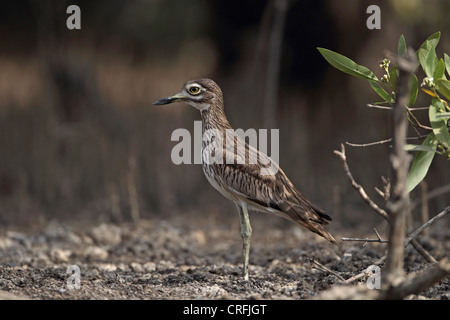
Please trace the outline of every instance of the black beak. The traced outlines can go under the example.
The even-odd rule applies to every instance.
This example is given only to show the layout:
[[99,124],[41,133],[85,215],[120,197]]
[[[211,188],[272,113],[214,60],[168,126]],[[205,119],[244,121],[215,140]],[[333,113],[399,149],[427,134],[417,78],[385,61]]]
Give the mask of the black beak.
[[164,105],[179,101],[183,98],[185,97],[178,94],[175,95],[170,97],[163,98],[153,103],[153,105]]
[[175,100],[170,97],[166,97],[154,102],[153,105],[163,105],[172,103]]

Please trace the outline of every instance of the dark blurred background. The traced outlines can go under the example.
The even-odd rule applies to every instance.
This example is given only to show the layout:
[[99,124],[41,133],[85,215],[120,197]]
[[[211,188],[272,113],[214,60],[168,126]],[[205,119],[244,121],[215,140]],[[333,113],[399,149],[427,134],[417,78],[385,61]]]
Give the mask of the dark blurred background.
[[[58,219],[128,221],[154,217],[175,217],[181,214],[200,218],[213,213],[235,216],[235,208],[208,184],[199,165],[175,165],[171,162],[172,130],[184,127],[193,133],[193,121],[201,119],[198,111],[185,105],[153,106],[152,101],[178,92],[185,81],[203,77],[213,78],[224,91],[227,115],[234,128],[280,128],[280,165],[298,188],[335,218],[336,226],[350,227],[375,216],[348,184],[338,158],[332,153],[344,141],[363,143],[389,138],[389,112],[367,108],[365,104],[379,100],[365,80],[353,78],[331,67],[315,48],[323,47],[337,51],[370,68],[380,77],[384,74],[378,65],[386,50],[396,51],[399,36],[404,33],[408,45],[416,49],[428,36],[437,31],[443,32],[437,54],[450,53],[450,1],[415,0],[377,1],[381,9],[381,30],[368,30],[366,8],[375,1],[347,0],[298,1],[270,0],[192,0],[32,1],[1,1],[0,10],[0,224],[26,224]],[[388,145],[364,148],[347,147],[348,161],[355,177],[379,203],[384,202],[374,191],[375,186],[382,188],[381,176],[388,176]],[[437,156],[426,179],[429,190],[448,184],[450,180],[449,163]],[[72,3],[81,8],[81,31],[66,28],[67,8]],[[450,203],[448,193],[430,200],[430,213],[437,213]],[[421,94],[416,106],[425,106],[429,99]],[[420,199],[420,187],[411,194],[413,199]],[[418,115],[425,123],[427,114]]]

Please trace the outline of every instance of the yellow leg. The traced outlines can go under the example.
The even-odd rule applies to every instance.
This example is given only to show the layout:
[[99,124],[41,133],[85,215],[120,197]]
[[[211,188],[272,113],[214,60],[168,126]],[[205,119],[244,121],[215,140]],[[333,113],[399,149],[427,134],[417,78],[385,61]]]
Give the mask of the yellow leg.
[[243,242],[243,272],[244,280],[249,280],[248,270],[249,258],[250,246],[252,231],[248,214],[247,205],[242,205],[237,204],[239,214],[241,230],[241,235]]

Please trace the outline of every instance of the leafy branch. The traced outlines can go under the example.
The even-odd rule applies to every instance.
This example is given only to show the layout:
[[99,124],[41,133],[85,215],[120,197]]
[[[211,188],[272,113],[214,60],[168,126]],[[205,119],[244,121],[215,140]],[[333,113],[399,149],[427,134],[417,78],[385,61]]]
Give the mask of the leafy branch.
[[[444,71],[450,76],[450,69],[445,61],[449,60],[446,54],[443,59],[438,60],[435,50],[440,38],[440,33],[435,33],[427,39],[417,51],[407,48],[405,39],[401,35],[398,45],[398,55],[387,54],[388,58],[381,61],[380,66],[385,72],[380,81],[370,69],[359,65],[347,57],[326,49],[318,48],[328,62],[341,71],[369,81],[370,86],[384,101],[371,104],[391,112],[392,126],[392,138],[378,143],[393,142],[390,154],[391,176],[385,183],[384,191],[377,191],[386,199],[386,208],[382,209],[367,195],[362,187],[354,179],[347,164],[344,145],[341,144],[341,150],[334,153],[341,158],[345,173],[353,186],[368,205],[389,223],[389,239],[384,241],[375,230],[378,240],[370,239],[344,238],[348,241],[388,242],[388,253],[386,257],[385,274],[380,293],[358,292],[344,288],[338,288],[329,294],[333,297],[354,297],[386,299],[403,298],[409,294],[420,292],[450,274],[450,264],[446,258],[438,262],[413,238],[438,219],[448,214],[450,207],[447,208],[407,237],[406,232],[406,217],[411,210],[409,193],[425,176],[436,153],[450,158],[450,135],[447,124],[450,118],[448,102],[450,96],[447,91],[450,87]],[[403,267],[404,249],[409,243],[429,261],[435,266],[417,276],[411,275],[405,279]],[[421,124],[412,113],[424,108],[412,108],[419,92],[418,78],[415,73],[418,66],[418,60],[426,76],[421,83],[422,91],[431,96],[431,102],[428,108],[430,125]],[[405,142],[412,139],[406,135],[409,123],[420,138],[426,137],[421,145],[410,145]],[[411,157],[409,151],[417,152],[413,164],[409,166]],[[427,131],[425,136],[420,133],[419,129]],[[359,275],[348,280],[358,279]],[[385,260],[380,258],[379,263]]]
[[[418,61],[425,75],[420,83],[421,91],[431,97],[431,101],[428,107],[413,108],[419,93],[419,79],[416,73],[412,74],[409,85],[410,89],[408,103],[403,106],[410,124],[416,131],[418,137],[410,137],[406,139],[424,139],[421,145],[406,144],[407,151],[417,152],[408,173],[407,184],[408,192],[412,191],[425,177],[436,153],[437,154],[450,158],[450,135],[449,131],[450,123],[450,81],[446,78],[450,76],[450,57],[444,53],[443,58],[439,59],[436,53],[436,49],[440,39],[440,32],[436,32],[423,42],[419,49],[415,52]],[[370,86],[382,100],[368,105],[368,106],[391,111],[396,100],[396,93],[398,89],[399,69],[398,62],[394,55],[388,54],[387,58],[381,60],[379,66],[385,72],[382,77],[378,78],[373,71],[336,52],[323,48],[317,48],[323,57],[333,66],[343,72],[362,79],[368,80]],[[398,57],[405,57],[407,50],[405,37],[401,34],[397,47]],[[429,125],[420,123],[413,112],[428,110]],[[379,143],[361,144],[357,146],[366,146],[390,142],[391,138]],[[426,130],[425,135],[417,130]]]

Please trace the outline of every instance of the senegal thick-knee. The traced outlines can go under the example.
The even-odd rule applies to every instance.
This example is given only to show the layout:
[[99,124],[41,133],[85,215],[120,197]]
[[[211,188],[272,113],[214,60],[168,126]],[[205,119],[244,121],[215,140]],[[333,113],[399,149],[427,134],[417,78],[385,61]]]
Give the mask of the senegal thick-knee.
[[222,91],[216,83],[209,79],[200,79],[186,82],[179,93],[156,101],[154,105],[163,105],[178,102],[185,102],[201,111],[203,140],[202,145],[202,169],[209,183],[224,196],[236,204],[240,219],[241,235],[243,242],[243,277],[248,280],[248,271],[250,244],[252,232],[248,212],[250,210],[276,214],[295,222],[335,244],[336,240],[324,227],[331,219],[327,214],[298,191],[278,165],[267,155],[248,144],[235,133],[225,115]]

